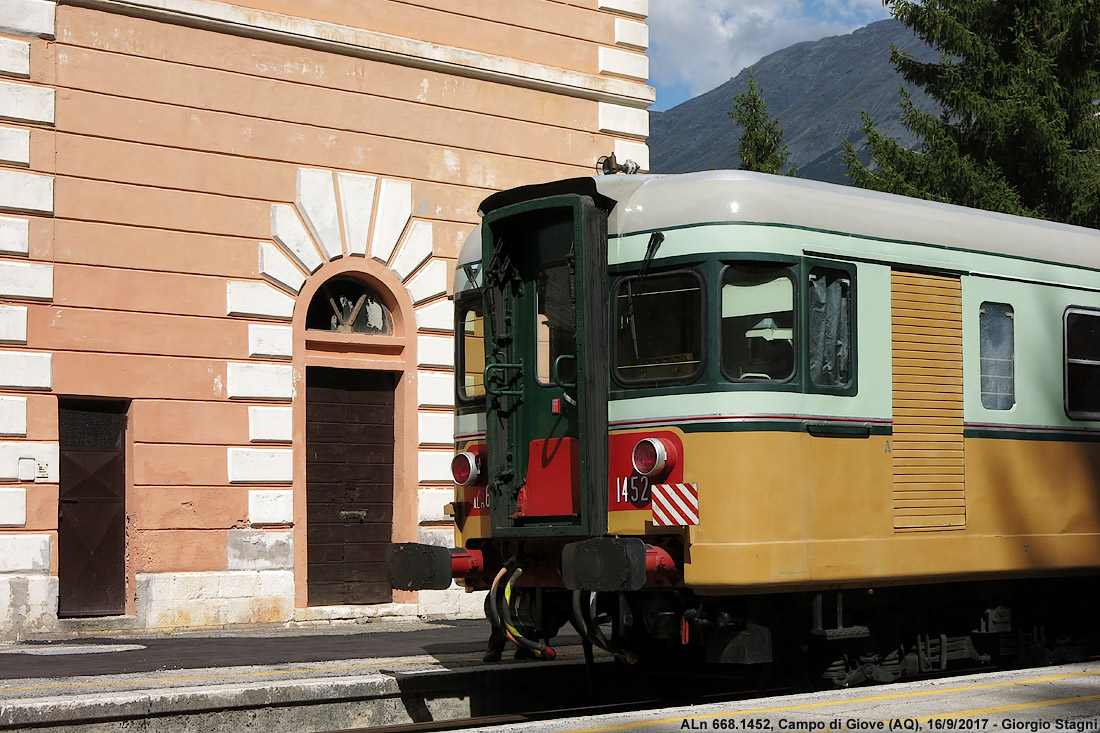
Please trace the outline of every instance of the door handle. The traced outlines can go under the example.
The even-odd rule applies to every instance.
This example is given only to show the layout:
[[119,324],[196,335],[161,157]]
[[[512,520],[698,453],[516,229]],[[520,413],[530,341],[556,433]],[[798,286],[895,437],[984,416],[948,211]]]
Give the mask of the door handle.
[[491,363],[486,366],[483,375],[486,392],[491,395],[498,396],[523,396],[522,390],[517,390],[497,389],[490,376],[491,373],[498,371],[502,372],[507,369],[514,369],[518,370],[517,379],[522,378],[522,364],[502,363]]

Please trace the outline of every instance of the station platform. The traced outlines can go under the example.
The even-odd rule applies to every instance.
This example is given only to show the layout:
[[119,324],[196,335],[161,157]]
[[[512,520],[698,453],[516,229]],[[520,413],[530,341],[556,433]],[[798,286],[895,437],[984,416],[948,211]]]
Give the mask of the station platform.
[[557,639],[558,658],[553,662],[535,660],[513,661],[508,649],[502,663],[482,663],[490,626],[485,620],[378,619],[367,624],[318,628],[259,627],[248,629],[196,631],[166,635],[117,634],[107,638],[75,638],[0,644],[0,730],[102,730],[321,731],[468,717],[499,709],[500,694],[519,677],[553,676],[546,684],[560,687],[560,677],[583,678],[583,652],[576,636]]

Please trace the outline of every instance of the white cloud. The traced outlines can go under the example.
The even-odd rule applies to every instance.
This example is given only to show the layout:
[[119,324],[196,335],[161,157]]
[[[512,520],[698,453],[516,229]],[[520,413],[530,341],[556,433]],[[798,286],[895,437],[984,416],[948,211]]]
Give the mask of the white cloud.
[[[798,42],[847,33],[868,23],[889,16],[881,0],[651,0],[649,10],[651,81],[660,90],[665,87],[686,87],[693,96],[718,86],[767,54]],[[658,107],[666,106],[659,97]]]

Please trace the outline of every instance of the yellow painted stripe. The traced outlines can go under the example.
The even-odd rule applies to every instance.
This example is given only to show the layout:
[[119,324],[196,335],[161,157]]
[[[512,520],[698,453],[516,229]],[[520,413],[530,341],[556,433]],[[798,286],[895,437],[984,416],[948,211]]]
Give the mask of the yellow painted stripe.
[[[957,693],[1004,688],[1020,685],[1040,683],[1100,675],[1100,670],[1088,672],[1069,673],[1015,681],[983,684],[940,689],[930,689],[847,699],[838,699],[819,702],[736,711],[726,711],[635,722],[592,728],[573,729],[562,733],[605,733],[613,731],[625,731],[663,725],[678,725],[683,721],[746,716],[820,709],[848,705],[918,698]],[[1036,701],[1033,705],[1041,707],[1045,701]],[[1093,698],[1087,697],[1081,700],[1088,700]],[[1059,700],[1057,704],[1066,704]],[[964,713],[957,713],[961,718]]]

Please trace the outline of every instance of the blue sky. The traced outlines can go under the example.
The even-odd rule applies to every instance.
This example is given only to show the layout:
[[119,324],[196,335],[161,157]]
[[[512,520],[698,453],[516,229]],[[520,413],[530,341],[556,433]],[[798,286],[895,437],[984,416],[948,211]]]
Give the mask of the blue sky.
[[890,17],[881,0],[650,0],[648,22],[650,33],[650,83],[658,92],[653,110],[665,110],[721,84],[767,54],[798,42],[848,33],[871,22]]

